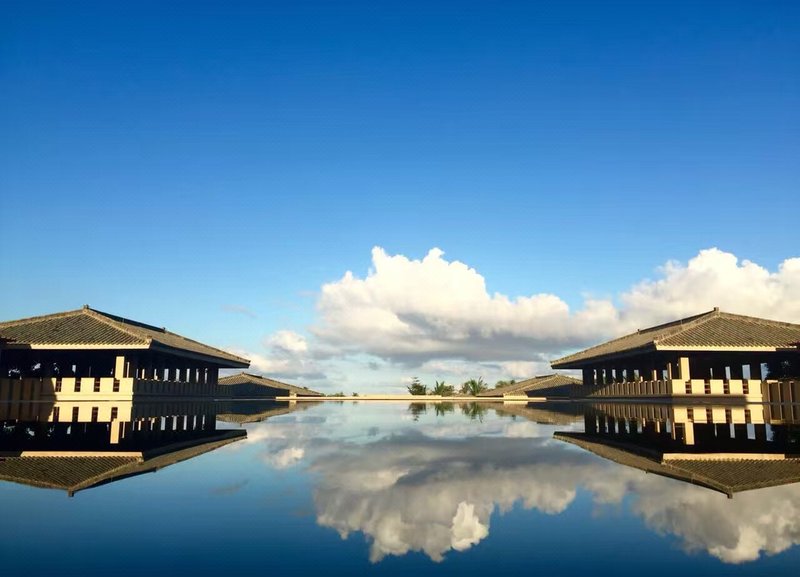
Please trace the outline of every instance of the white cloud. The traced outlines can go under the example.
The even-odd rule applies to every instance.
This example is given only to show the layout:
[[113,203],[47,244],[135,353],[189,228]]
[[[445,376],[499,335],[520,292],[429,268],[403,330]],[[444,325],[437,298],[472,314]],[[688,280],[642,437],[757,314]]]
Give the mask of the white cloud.
[[[551,372],[549,361],[562,355],[647,326],[704,312],[716,306],[726,311],[800,323],[800,258],[787,258],[774,271],[715,248],[703,250],[685,263],[670,261],[659,268],[655,279],[642,281],[622,291],[613,299],[586,298],[580,306],[572,308],[557,295],[545,293],[512,297],[487,291],[485,277],[463,262],[446,260],[442,251],[434,247],[421,260],[388,253],[377,246],[372,251],[372,267],[362,279],[348,271],[338,280],[322,286],[317,302],[317,320],[309,327],[310,337],[284,329],[265,338],[263,351],[235,351],[253,360],[254,370],[273,376],[304,380],[311,386],[335,373],[340,376],[326,387],[385,390],[388,383],[416,374],[429,384],[433,378],[455,383],[480,375],[489,383],[508,378],[522,379]],[[380,367],[384,385],[377,384],[373,368]]]
[[308,349],[308,345],[305,337],[293,331],[287,330],[282,330],[276,332],[267,339],[267,345],[275,349],[288,353],[305,353]]
[[659,269],[660,279],[642,281],[619,295],[619,305],[611,300],[585,299],[581,307],[574,311],[558,296],[547,293],[513,297],[487,291],[484,277],[462,262],[445,260],[443,251],[433,248],[420,260],[388,254],[378,246],[372,250],[372,268],[363,279],[348,271],[340,280],[323,285],[318,302],[319,322],[311,329],[319,341],[334,348],[339,354],[364,353],[413,366],[450,360],[501,364],[510,376],[524,377],[546,366],[545,361],[564,351],[586,346],[638,328],[702,312],[717,306],[729,311],[800,322],[800,258],[786,259],[774,273],[750,261],[740,261],[733,255],[714,248],[702,251],[685,265],[671,261]]
[[678,262],[669,262],[660,269],[662,279],[643,281],[621,295],[621,310],[628,321],[628,328],[639,322],[649,324],[680,318],[708,310],[716,306],[726,311],[800,323],[800,258],[791,258],[783,261],[776,272],[772,273],[765,268],[748,260],[739,261],[735,255],[713,248],[701,251],[685,265]]

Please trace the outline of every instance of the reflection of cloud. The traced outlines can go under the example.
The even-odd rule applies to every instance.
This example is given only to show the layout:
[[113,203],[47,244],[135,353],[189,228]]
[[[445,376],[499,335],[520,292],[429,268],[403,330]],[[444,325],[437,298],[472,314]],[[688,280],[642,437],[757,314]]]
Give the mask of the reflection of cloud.
[[475,544],[488,535],[488,527],[482,524],[475,513],[475,506],[463,501],[458,504],[458,506],[451,530],[451,546],[454,550],[461,551],[465,550]]
[[736,494],[733,500],[711,490],[621,466],[550,438],[554,427],[525,421],[489,418],[483,423],[467,423],[456,412],[443,423],[428,427],[415,425],[413,434],[392,427],[392,421],[384,421],[379,432],[357,420],[353,423],[361,433],[354,439],[352,426],[333,415],[325,422],[281,421],[260,423],[249,428],[248,442],[255,439],[264,447],[259,456],[272,467],[283,468],[305,462],[317,476],[314,497],[318,524],[334,529],[343,537],[358,531],[370,541],[370,559],[376,562],[386,556],[421,551],[434,560],[441,560],[449,550],[464,551],[489,536],[491,515],[508,511],[516,504],[554,516],[568,509],[580,488],[587,492],[601,515],[607,506],[625,506],[628,512],[641,518],[649,529],[675,538],[686,552],[703,551],[726,563],[741,563],[786,550],[800,542],[800,483]]
[[631,511],[655,531],[677,537],[686,551],[703,550],[726,563],[737,563],[756,559],[763,553],[774,554],[800,542],[800,484],[738,494],[733,501],[713,491],[603,461],[591,455],[540,440],[482,437],[461,441],[404,436],[391,438],[363,447],[344,446],[313,461],[311,468],[322,475],[315,495],[319,524],[336,529],[344,537],[354,531],[361,532],[371,540],[370,560],[378,561],[387,555],[401,555],[411,551],[424,551],[432,560],[440,561],[448,550],[464,551],[487,536],[493,511],[505,512],[516,504],[548,514],[561,514],[573,501],[579,486],[589,491],[596,505],[620,505],[626,495],[632,495]]
[[302,460],[305,454],[305,450],[301,447],[291,446],[274,453],[270,454],[267,457],[270,463],[277,469],[285,469],[294,466]]
[[249,480],[244,480],[239,482],[228,485],[217,487],[212,489],[211,493],[215,495],[229,495],[237,493],[249,483]]
[[636,483],[637,500],[632,509],[654,530],[679,537],[686,551],[704,550],[726,563],[739,563],[758,559],[762,553],[771,554],[779,553],[800,542],[800,485],[788,485],[737,494],[732,502],[723,495],[696,487],[658,479],[659,483]]
[[319,524],[336,529],[343,537],[354,531],[362,532],[372,541],[370,559],[375,562],[387,555],[401,555],[411,551],[423,551],[433,560],[441,560],[448,549],[465,550],[488,536],[490,518],[493,510],[507,511],[516,503],[550,514],[562,512],[574,498],[576,481],[587,479],[597,472],[581,464],[592,459],[576,451],[566,451],[559,446],[540,441],[483,437],[461,440],[432,439],[416,435],[401,435],[387,438],[366,446],[345,445],[314,460],[310,468],[321,475],[315,495]]

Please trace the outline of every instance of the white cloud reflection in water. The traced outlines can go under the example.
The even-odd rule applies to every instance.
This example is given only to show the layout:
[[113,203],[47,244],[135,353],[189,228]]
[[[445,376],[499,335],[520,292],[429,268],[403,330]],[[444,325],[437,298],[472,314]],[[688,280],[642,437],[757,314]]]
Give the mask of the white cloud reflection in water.
[[[516,505],[548,515],[560,514],[572,504],[580,487],[588,492],[600,515],[605,506],[619,507],[628,494],[625,506],[655,533],[676,537],[685,553],[704,551],[728,564],[756,560],[763,554],[776,554],[800,542],[800,483],[740,493],[732,500],[710,490],[620,466],[552,439],[552,431],[571,427],[542,425],[522,420],[497,419],[492,412],[485,422],[468,423],[460,418],[417,423],[413,429],[382,430],[383,436],[366,435],[356,441],[336,438],[342,436],[341,421],[335,430],[328,421],[303,424],[301,420],[261,423],[251,430],[264,446],[263,460],[277,469],[303,464],[316,476],[314,497],[318,524],[334,529],[344,538],[360,531],[370,543],[370,559],[375,563],[386,556],[418,551],[439,562],[449,550],[464,551],[489,536],[492,513],[504,514]],[[403,428],[410,423],[395,421]]]

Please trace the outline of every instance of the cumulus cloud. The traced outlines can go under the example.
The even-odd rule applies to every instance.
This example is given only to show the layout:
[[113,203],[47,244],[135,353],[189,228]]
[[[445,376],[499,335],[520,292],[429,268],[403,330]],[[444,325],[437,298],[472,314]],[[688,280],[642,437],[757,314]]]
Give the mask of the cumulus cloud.
[[[786,258],[775,271],[715,248],[703,250],[685,263],[670,261],[657,269],[655,278],[640,281],[608,299],[586,298],[578,307],[570,307],[560,296],[548,293],[514,296],[488,292],[486,279],[475,269],[464,263],[446,259],[443,251],[433,247],[422,259],[390,254],[378,246],[372,249],[371,268],[363,278],[348,271],[338,280],[322,285],[317,301],[317,317],[305,334],[283,329],[265,337],[261,351],[232,350],[253,360],[253,370],[278,378],[305,381],[308,386],[342,388],[363,386],[384,391],[389,382],[401,382],[394,373],[383,385],[375,384],[374,372],[415,374],[428,381],[434,378],[456,383],[481,375],[489,384],[501,379],[522,379],[551,372],[549,361],[568,353],[641,328],[710,310],[717,305],[726,311],[800,323],[800,258]],[[336,383],[324,384],[333,375],[338,375]]]
[[717,306],[726,311],[800,323],[800,258],[785,259],[779,266],[777,271],[772,273],[765,268],[749,260],[739,260],[735,255],[715,248],[701,251],[685,265],[675,261],[669,262],[660,269],[661,279],[643,281],[621,295],[621,309],[628,320],[629,327],[638,322],[655,323],[696,314]]
[[318,301],[319,320],[311,329],[317,339],[337,355],[363,353],[411,366],[423,366],[426,362],[458,359],[474,363],[493,363],[504,366],[513,376],[524,377],[546,365],[545,361],[563,352],[585,346],[643,327],[720,307],[730,311],[800,322],[800,258],[786,259],[775,272],[717,249],[703,250],[686,264],[671,261],[658,270],[659,279],[642,281],[619,295],[617,301],[587,298],[576,311],[557,295],[545,293],[513,297],[487,291],[485,279],[478,271],[459,261],[447,261],[442,251],[434,247],[421,260],[390,254],[378,246],[372,250],[372,267],[363,279],[348,271],[340,280],[323,285]]
[[305,337],[293,331],[287,330],[282,330],[276,332],[267,339],[267,345],[274,349],[288,353],[304,353],[309,349]]

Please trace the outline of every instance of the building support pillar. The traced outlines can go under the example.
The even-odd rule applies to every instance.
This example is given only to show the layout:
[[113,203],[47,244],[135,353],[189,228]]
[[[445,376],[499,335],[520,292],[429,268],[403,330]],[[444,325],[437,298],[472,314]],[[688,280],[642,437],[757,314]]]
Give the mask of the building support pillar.
[[678,379],[685,381],[690,379],[690,366],[688,357],[680,357],[678,361]]

